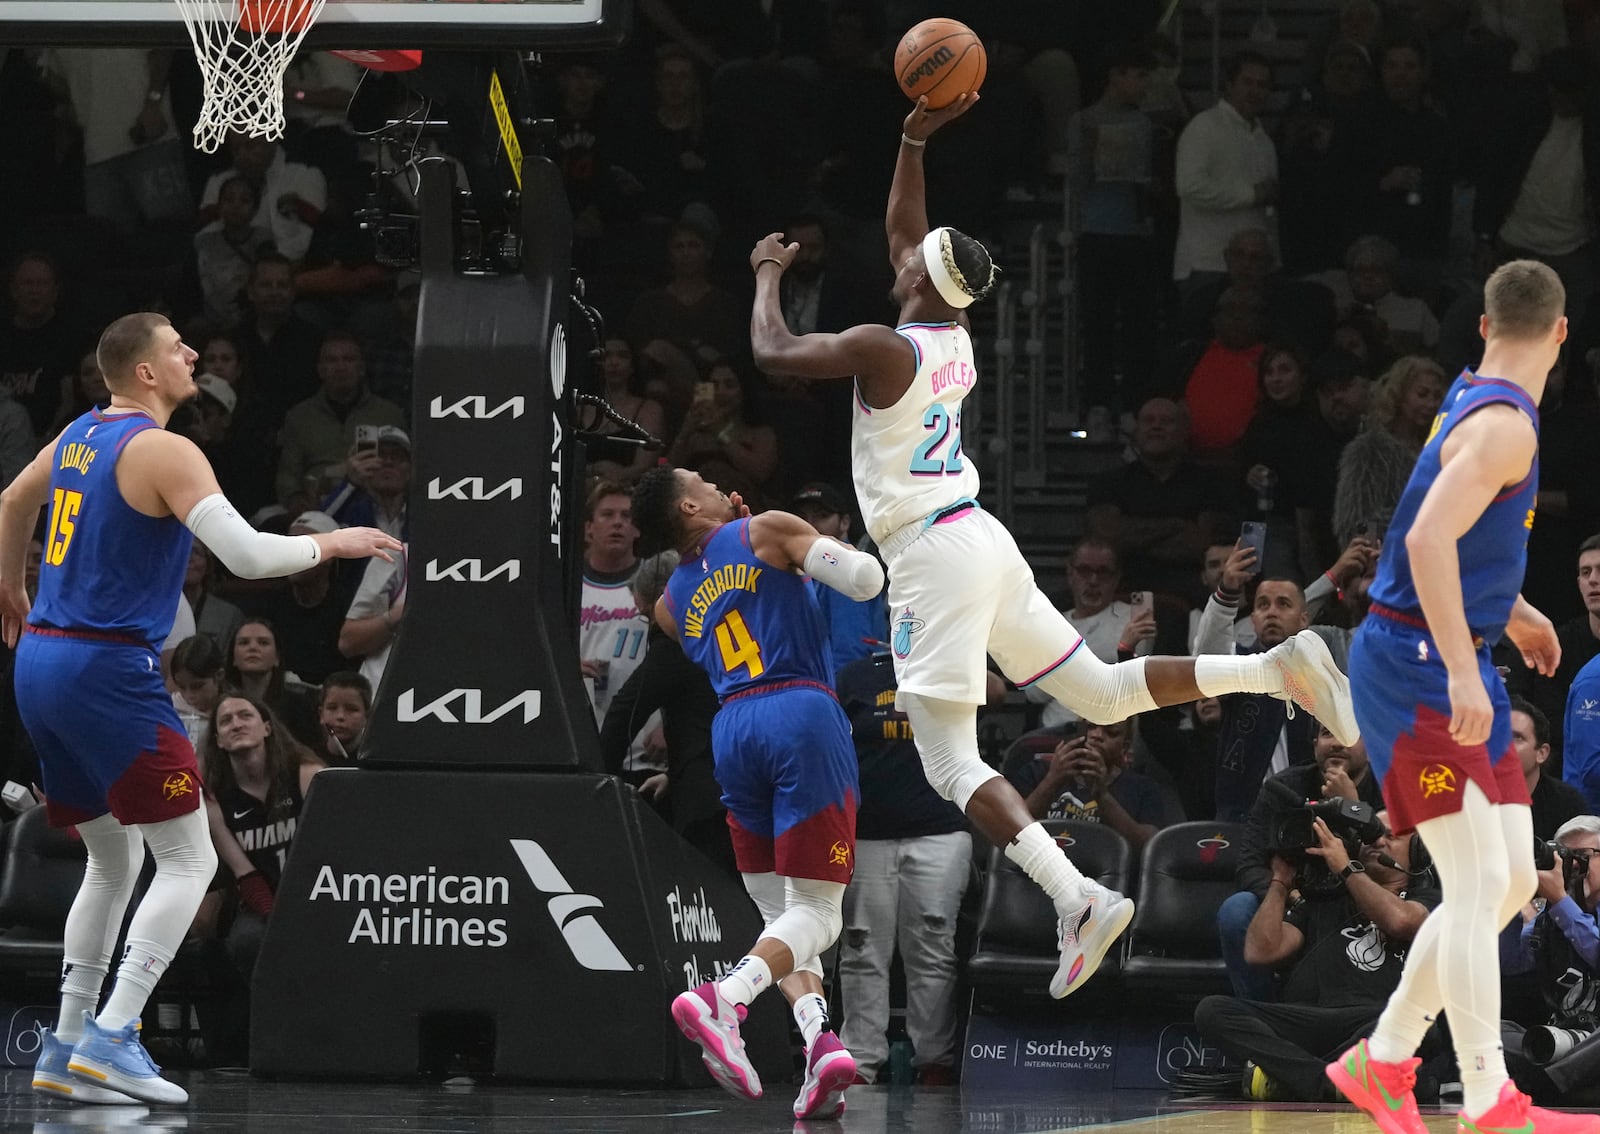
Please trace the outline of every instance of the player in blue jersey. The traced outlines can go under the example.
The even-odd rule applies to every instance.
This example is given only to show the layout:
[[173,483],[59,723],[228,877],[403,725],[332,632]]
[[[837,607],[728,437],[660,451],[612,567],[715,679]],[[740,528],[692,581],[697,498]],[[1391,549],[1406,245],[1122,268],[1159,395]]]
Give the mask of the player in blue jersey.
[[1509,699],[1489,654],[1502,635],[1509,636],[1529,666],[1553,675],[1561,650],[1553,626],[1519,596],[1538,488],[1538,402],[1567,333],[1564,288],[1553,270],[1534,261],[1512,261],[1488,278],[1480,330],[1487,343],[1478,372],[1464,372],[1448,392],[1396,510],[1371,591],[1371,609],[1351,644],[1350,673],[1355,711],[1396,835],[1420,832],[1440,875],[1444,897],[1413,940],[1402,979],[1371,1036],[1327,1067],[1330,1080],[1388,1134],[1421,1134],[1425,1129],[1414,1100],[1415,1050],[1442,1007],[1446,1010],[1465,1094],[1458,1129],[1466,1134],[1570,1134],[1600,1131],[1600,1120],[1535,1109],[1509,1080],[1501,1048],[1498,933],[1532,897],[1536,887],[1530,798],[1512,742]]
[[[216,867],[194,752],[163,683],[158,651],[177,609],[194,534],[235,573],[250,578],[290,575],[330,557],[362,558],[399,549],[398,541],[375,529],[355,528],[307,537],[259,534],[229,506],[204,455],[189,439],[163,428],[176,408],[198,393],[191,374],[197,357],[163,315],[142,312],[113,321],[97,345],[97,363],[111,394],[109,405],[72,421],[0,494],[0,612],[5,642],[14,647],[17,706],[39,756],[50,823],[76,826],[88,854],[84,880],[65,924],[61,1012],[55,1030],[44,1032],[32,1086],[42,1094],[83,1102],[185,1102],[186,1092],[161,1078],[139,1041],[138,1017],[192,921]],[[126,946],[108,999],[95,1015],[123,918],[148,845],[156,861],[155,875],[128,928]],[[25,552],[43,505],[51,509],[36,599],[31,604],[23,584]]]
[[843,1091],[855,1078],[855,1063],[829,1027],[822,990],[820,956],[836,939],[842,925],[842,897],[854,863],[854,815],[860,791],[850,725],[835,696],[828,630],[806,575],[860,602],[879,593],[885,575],[874,557],[823,536],[798,516],[774,511],[751,518],[736,495],[730,498],[694,472],[663,467],[649,471],[634,489],[633,519],[643,544],[675,547],[682,558],[654,612],[658,622],[709,675],[722,703],[713,723],[713,757],[741,874],[766,923],[756,944],[727,975],[676,997],[672,1011],[681,1031],[701,1046],[706,1067],[731,1093],[754,1099],[762,1090],[738,1033],[739,1011],[773,983],[780,984],[806,1041],[808,1071],[793,1110],[797,1118],[829,1118],[844,1111]]

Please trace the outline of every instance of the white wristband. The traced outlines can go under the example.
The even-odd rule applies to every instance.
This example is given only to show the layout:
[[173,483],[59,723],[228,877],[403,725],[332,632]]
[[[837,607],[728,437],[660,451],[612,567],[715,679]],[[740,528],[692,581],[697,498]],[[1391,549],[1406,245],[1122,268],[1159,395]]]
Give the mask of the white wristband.
[[803,568],[806,574],[834,590],[856,601],[864,601],[877,595],[882,589],[885,577],[882,566],[874,556],[854,549],[827,537],[822,537],[813,542],[804,559]]
[[206,497],[196,504],[183,522],[237,576],[250,579],[287,576],[317,565],[323,559],[320,544],[312,536],[281,536],[257,531],[242,518],[222,494],[216,493]]

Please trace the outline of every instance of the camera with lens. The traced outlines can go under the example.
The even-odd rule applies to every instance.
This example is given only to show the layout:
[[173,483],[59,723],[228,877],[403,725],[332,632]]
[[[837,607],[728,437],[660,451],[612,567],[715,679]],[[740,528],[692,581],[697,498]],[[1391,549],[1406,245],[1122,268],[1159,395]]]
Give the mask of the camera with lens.
[[1555,867],[1560,848],[1554,840],[1545,840],[1535,836],[1534,843],[1534,859],[1536,867],[1539,871],[1549,870]]
[[1371,806],[1366,803],[1336,798],[1305,802],[1296,807],[1280,811],[1273,818],[1269,827],[1269,849],[1286,858],[1302,856],[1304,851],[1320,844],[1314,829],[1314,822],[1320,818],[1335,836],[1343,841],[1352,858],[1358,857],[1361,845],[1375,842],[1384,835],[1384,828]]
[[1386,832],[1372,807],[1360,801],[1335,797],[1322,800],[1296,801],[1295,805],[1282,807],[1269,817],[1267,846],[1269,850],[1297,867],[1297,888],[1309,892],[1330,892],[1339,889],[1340,881],[1332,875],[1322,858],[1307,854],[1307,849],[1321,845],[1313,826],[1319,818],[1340,841],[1351,860],[1360,859],[1362,845],[1375,843]]

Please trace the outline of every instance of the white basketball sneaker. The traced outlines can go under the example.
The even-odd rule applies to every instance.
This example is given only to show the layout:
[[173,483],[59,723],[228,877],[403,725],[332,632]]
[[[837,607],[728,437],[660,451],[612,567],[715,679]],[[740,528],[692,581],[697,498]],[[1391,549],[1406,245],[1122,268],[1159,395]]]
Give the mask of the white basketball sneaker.
[[1298,633],[1266,652],[1265,658],[1277,665],[1283,675],[1284,689],[1275,696],[1305,710],[1326,726],[1341,745],[1351,745],[1361,739],[1352,704],[1349,681],[1334,662],[1326,644],[1318,634],[1308,629]]
[[1058,907],[1058,940],[1061,956],[1058,968],[1048,985],[1051,996],[1058,999],[1064,998],[1087,982],[1101,964],[1107,952],[1131,922],[1135,908],[1134,902],[1120,893],[1086,880],[1085,884],[1092,888],[1079,905]]

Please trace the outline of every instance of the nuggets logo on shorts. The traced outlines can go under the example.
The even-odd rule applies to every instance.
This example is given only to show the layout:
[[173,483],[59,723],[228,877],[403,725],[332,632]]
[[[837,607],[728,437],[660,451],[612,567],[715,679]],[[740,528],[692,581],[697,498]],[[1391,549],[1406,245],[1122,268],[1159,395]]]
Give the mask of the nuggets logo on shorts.
[[924,620],[917,618],[911,608],[907,607],[897,617],[894,624],[892,636],[892,647],[895,655],[903,659],[909,656],[912,646],[912,635],[926,626]]
[[1443,793],[1456,791],[1456,773],[1448,767],[1440,764],[1432,764],[1425,767],[1419,775],[1419,785],[1425,799]]
[[850,857],[850,847],[841,841],[836,841],[830,849],[830,856],[829,861],[831,865],[848,866]]
[[162,784],[164,798],[169,801],[175,800],[194,792],[194,785],[192,777],[186,772],[180,772],[168,777]]

